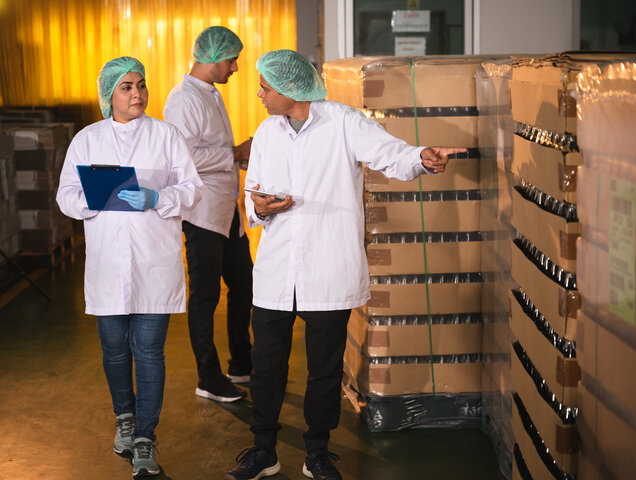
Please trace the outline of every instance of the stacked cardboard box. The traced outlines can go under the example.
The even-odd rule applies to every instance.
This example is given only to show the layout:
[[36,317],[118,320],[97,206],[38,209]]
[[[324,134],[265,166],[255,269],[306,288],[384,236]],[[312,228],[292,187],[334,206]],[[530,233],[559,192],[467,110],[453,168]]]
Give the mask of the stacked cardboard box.
[[614,480],[632,478],[636,469],[636,459],[633,446],[636,442],[636,379],[631,370],[636,364],[636,140],[633,129],[636,122],[636,59],[606,65],[589,67],[579,76],[577,90],[579,101],[578,127],[584,162],[579,175],[579,216],[581,227],[577,259],[577,279],[582,298],[582,306],[577,319],[577,356],[582,372],[579,388],[579,416],[577,421],[581,438],[578,478],[582,480]]
[[479,171],[474,71],[484,59],[475,57],[379,58],[366,57],[329,62],[322,67],[329,99],[349,104],[377,121],[390,133],[412,144],[466,147],[469,152],[451,160],[445,174],[421,177],[421,194],[419,180],[403,182],[385,178],[381,173],[365,170],[365,204],[368,260],[371,277],[371,298],[367,305],[352,312],[345,360],[345,389],[355,406],[360,408],[370,428],[384,430],[424,425],[481,425],[482,326],[481,311],[481,256]]
[[54,260],[49,256],[62,248],[67,248],[71,243],[70,239],[73,233],[73,226],[70,219],[61,213],[56,203],[55,199],[60,173],[72,131],[68,124],[54,123],[18,123],[10,126],[5,123],[3,127],[12,137],[15,143],[15,154],[17,198],[21,227],[21,255],[46,258],[46,264]]
[[477,103],[479,114],[480,188],[482,197],[480,215],[482,238],[482,270],[484,277],[482,288],[482,310],[483,324],[482,348],[484,359],[484,369],[482,378],[483,430],[489,437],[495,449],[502,472],[510,472],[512,468],[513,437],[511,427],[510,366],[510,339],[508,291],[512,288],[510,246],[512,236],[511,217],[512,177],[511,171],[513,134],[510,110],[510,95],[509,82],[511,70],[511,59],[483,63],[476,73]]
[[510,86],[512,115],[515,132],[512,167],[515,183],[512,199],[512,224],[516,231],[516,237],[511,244],[512,275],[517,285],[510,295],[511,328],[514,337],[511,352],[511,371],[513,400],[512,423],[516,443],[514,477],[518,479],[525,468],[533,478],[568,478],[577,472],[578,435],[575,422],[578,404],[577,387],[580,371],[576,358],[576,318],[580,303],[576,280],[577,262],[576,242],[580,231],[577,214],[577,170],[582,161],[577,139],[576,102],[572,94],[576,77],[585,65],[598,63],[615,57],[610,55],[580,54],[562,54],[547,57],[517,59],[513,64]]
[[[16,257],[20,249],[20,219],[17,208],[16,172],[15,167],[13,138],[8,135],[4,135],[0,133],[0,250],[10,258]],[[7,261],[2,254],[0,255],[0,277],[5,277]]]

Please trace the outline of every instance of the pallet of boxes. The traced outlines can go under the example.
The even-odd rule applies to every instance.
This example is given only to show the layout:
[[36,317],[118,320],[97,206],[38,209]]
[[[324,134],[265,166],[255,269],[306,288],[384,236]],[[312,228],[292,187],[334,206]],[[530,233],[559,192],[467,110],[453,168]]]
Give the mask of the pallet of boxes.
[[73,244],[73,225],[71,219],[63,215],[59,209],[55,200],[61,169],[72,134],[72,124],[52,123],[25,123],[17,121],[11,122],[3,118],[3,129],[13,138],[15,149],[16,183],[17,187],[17,203],[20,219],[21,249],[21,262],[26,265],[31,264],[38,266],[50,266],[55,264],[71,251]]
[[535,58],[518,59],[514,62],[510,81],[511,109],[515,132],[512,167],[515,185],[512,200],[512,223],[516,237],[511,244],[512,276],[517,285],[510,293],[510,322],[513,338],[511,350],[512,418],[514,444],[513,478],[551,479],[556,478],[576,478],[579,439],[576,424],[579,401],[577,390],[580,373],[576,352],[576,319],[581,301],[577,285],[577,255],[576,242],[580,232],[577,210],[577,172],[582,160],[577,133],[576,102],[573,93],[576,77],[584,66],[610,59],[611,55],[574,53]]
[[629,60],[587,67],[579,76],[577,90],[579,102],[578,128],[583,159],[578,182],[579,216],[581,227],[577,259],[577,280],[582,299],[577,321],[577,356],[582,372],[579,388],[579,414],[577,422],[581,439],[578,480],[620,480],[634,478],[636,469],[636,377],[633,370],[636,365],[636,136],[634,130],[636,123],[636,57]]
[[323,68],[329,99],[348,104],[374,119],[390,133],[412,144],[468,148],[468,153],[450,160],[446,172],[440,175],[423,175],[420,181],[405,182],[388,179],[381,173],[365,169],[364,197],[366,220],[366,247],[371,279],[371,298],[365,307],[354,309],[349,325],[345,364],[344,391],[372,431],[394,430],[418,426],[481,426],[482,324],[480,297],[481,290],[478,157],[477,140],[477,112],[475,100],[475,70],[483,59],[467,57],[373,58],[363,57],[326,63]]
[[13,137],[0,133],[0,254],[0,285],[6,279],[10,278],[12,272],[9,263],[16,258],[20,250],[20,218],[18,213],[17,204],[16,174],[14,154]]

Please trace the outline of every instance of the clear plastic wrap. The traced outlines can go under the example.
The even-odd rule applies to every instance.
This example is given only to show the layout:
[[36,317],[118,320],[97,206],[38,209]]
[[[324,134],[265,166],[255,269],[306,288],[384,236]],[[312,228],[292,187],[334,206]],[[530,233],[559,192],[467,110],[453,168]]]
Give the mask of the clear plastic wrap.
[[482,379],[483,413],[482,428],[491,440],[498,458],[501,472],[509,479],[512,471],[512,451],[514,442],[511,427],[510,372],[510,332],[508,314],[507,292],[512,288],[510,242],[514,234],[510,225],[513,181],[511,169],[514,132],[510,109],[510,93],[511,59],[494,62],[484,62],[476,73],[476,90],[479,115],[480,183],[482,201],[480,215],[482,237],[482,266],[484,281],[482,291],[482,304],[484,327],[482,349],[485,354]]

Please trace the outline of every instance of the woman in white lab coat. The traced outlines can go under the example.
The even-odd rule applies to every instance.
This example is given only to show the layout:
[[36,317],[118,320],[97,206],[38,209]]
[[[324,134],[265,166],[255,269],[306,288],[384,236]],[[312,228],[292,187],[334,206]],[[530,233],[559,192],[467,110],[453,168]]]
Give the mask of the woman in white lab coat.
[[[143,64],[131,57],[120,57],[105,63],[98,78],[99,101],[104,119],[81,130],[74,138],[69,148],[61,174],[57,201],[64,214],[84,221],[86,246],[85,289],[86,313],[95,315],[103,353],[103,365],[112,398],[117,428],[114,446],[115,453],[133,456],[133,476],[160,473],[154,447],[155,431],[162,405],[165,376],[164,348],[170,313],[185,312],[185,281],[182,251],[181,214],[195,203],[198,188],[202,185],[185,142],[176,128],[169,124],[145,115],[148,98]],[[135,168],[140,191],[122,190],[117,196],[136,211],[89,210],[76,166],[92,164],[131,166]],[[133,357],[135,362],[135,386],[132,371]]]

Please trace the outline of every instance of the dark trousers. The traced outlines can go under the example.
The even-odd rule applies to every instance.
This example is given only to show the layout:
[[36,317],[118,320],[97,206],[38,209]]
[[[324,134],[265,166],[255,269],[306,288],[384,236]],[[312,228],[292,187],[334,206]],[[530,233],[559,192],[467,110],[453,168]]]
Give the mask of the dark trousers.
[[200,388],[208,389],[223,375],[214,341],[214,313],[220,297],[220,283],[221,275],[228,288],[227,303],[227,320],[228,340],[231,358],[229,372],[233,374],[248,374],[251,370],[251,346],[249,328],[252,297],[252,262],[249,249],[249,241],[246,235],[239,237],[239,213],[236,209],[229,237],[196,226],[184,221],[183,228],[185,235],[189,282],[188,321],[190,338],[197,365]]
[[297,314],[305,321],[305,336],[308,374],[304,405],[304,416],[309,429],[303,436],[308,454],[317,449],[327,449],[330,432],[338,426],[340,415],[340,396],[343,371],[343,361],[347,332],[347,325],[351,310],[300,312],[269,310],[254,306],[252,314],[252,328],[254,335],[254,346],[252,350],[253,367],[250,384],[254,422],[251,429],[255,437],[255,445],[274,450],[276,443],[277,431],[281,428],[278,422],[288,377],[288,366],[291,349],[293,325]]

